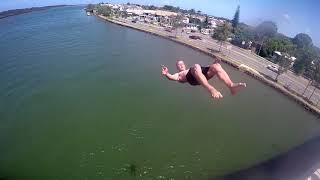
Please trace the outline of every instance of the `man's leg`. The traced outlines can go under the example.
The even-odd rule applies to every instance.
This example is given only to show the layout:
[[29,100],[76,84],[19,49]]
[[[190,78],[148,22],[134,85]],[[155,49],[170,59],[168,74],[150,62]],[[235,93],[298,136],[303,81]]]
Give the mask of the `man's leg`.
[[235,94],[242,89],[246,87],[246,84],[244,83],[233,83],[229,76],[221,66],[219,63],[214,63],[209,66],[209,70],[208,74],[217,74],[218,78],[225,83],[225,84],[230,90],[233,95]]
[[216,90],[213,86],[209,84],[206,78],[202,72],[201,66],[199,64],[195,64],[190,70],[192,74],[196,79],[199,83],[200,84],[210,93],[212,97],[216,99],[223,98],[223,97],[220,92]]

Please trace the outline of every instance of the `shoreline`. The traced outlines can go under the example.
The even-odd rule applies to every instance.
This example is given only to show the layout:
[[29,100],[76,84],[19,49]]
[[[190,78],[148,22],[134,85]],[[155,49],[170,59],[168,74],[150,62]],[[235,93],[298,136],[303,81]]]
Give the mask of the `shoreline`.
[[173,37],[171,37],[163,33],[157,32],[152,31],[150,28],[144,28],[131,25],[130,24],[113,19],[111,19],[101,15],[96,15],[97,17],[107,21],[115,24],[133,29],[150,34],[155,35],[159,37],[167,39],[180,44],[198,51],[212,57],[218,57],[222,59],[222,62],[227,64],[243,72],[268,86],[273,88],[298,104],[308,111],[312,113],[318,117],[320,117],[320,111],[318,108],[304,100],[303,98],[288,90],[283,86],[271,80],[270,80],[263,75],[256,71],[252,70],[248,67],[243,68],[242,64],[231,58],[211,52],[208,50],[201,49],[201,48],[196,46],[181,39]]
[[55,5],[51,6],[35,7],[28,8],[18,9],[9,10],[0,12],[0,19],[8,18],[9,17],[18,15],[23,14],[39,11],[49,10],[47,9],[62,7],[69,6],[71,5]]

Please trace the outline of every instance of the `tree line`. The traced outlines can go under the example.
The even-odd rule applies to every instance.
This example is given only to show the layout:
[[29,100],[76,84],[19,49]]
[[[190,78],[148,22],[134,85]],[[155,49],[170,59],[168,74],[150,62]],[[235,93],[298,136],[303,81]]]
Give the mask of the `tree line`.
[[[265,21],[254,27],[239,22],[240,10],[240,6],[238,6],[233,19],[217,27],[212,37],[220,42],[220,50],[222,45],[230,36],[232,39],[231,43],[242,48],[255,48],[255,53],[270,60],[279,65],[276,80],[277,81],[278,76],[285,72],[291,68],[291,63],[294,62],[292,68],[293,72],[297,75],[303,75],[309,79],[310,81],[306,89],[311,85],[318,86],[320,83],[320,49],[314,45],[310,36],[304,33],[298,33],[295,37],[291,38],[279,33],[276,23],[269,21]],[[283,56],[276,56],[278,57],[273,59],[275,51],[281,52]],[[296,59],[294,60],[290,59],[293,55]],[[252,42],[250,47],[248,42]],[[312,93],[309,99],[314,94]]]

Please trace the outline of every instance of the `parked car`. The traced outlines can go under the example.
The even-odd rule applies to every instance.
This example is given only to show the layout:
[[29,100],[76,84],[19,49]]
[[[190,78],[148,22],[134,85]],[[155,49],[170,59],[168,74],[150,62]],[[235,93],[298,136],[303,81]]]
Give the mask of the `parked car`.
[[133,20],[130,22],[135,23],[137,22],[137,20]]
[[277,66],[275,65],[267,65],[267,69],[271,70],[272,71],[277,73],[279,70]]
[[200,36],[192,35],[188,37],[191,39],[198,40],[202,40],[202,38]]

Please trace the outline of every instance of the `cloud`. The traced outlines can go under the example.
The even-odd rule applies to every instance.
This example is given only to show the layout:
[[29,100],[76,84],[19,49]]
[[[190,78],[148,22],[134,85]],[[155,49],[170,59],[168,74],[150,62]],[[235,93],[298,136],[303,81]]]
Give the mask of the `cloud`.
[[290,21],[291,20],[291,16],[289,14],[285,13],[284,15],[283,13],[283,18],[288,21]]

